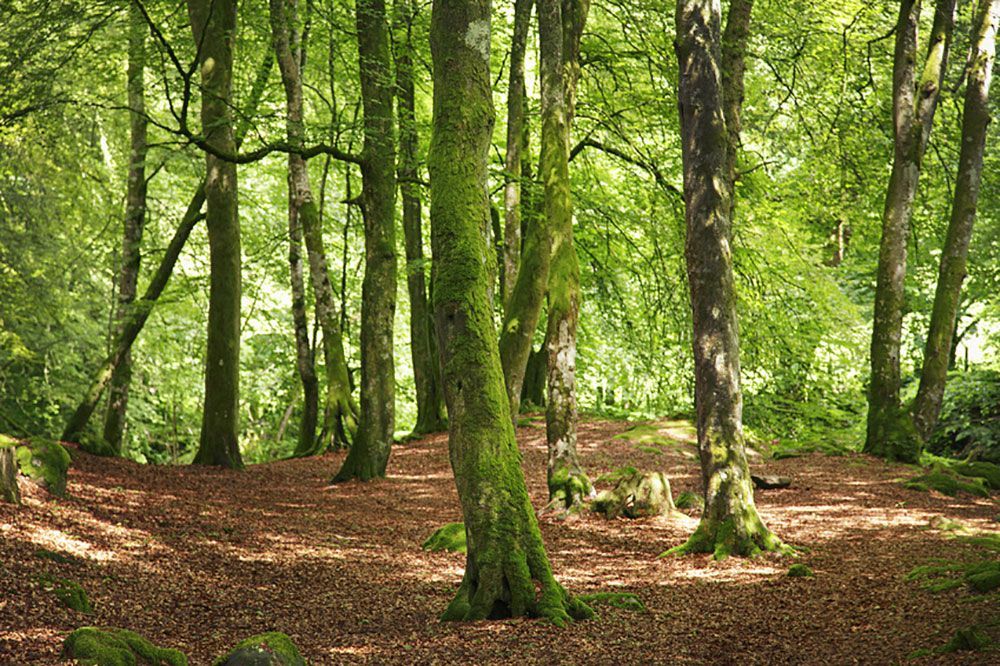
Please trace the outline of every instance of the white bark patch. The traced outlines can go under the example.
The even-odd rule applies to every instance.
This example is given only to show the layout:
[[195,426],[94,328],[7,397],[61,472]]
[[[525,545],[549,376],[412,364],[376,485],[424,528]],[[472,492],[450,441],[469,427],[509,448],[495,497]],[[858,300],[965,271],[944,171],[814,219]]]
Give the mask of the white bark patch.
[[466,46],[474,51],[484,60],[488,61],[490,49],[490,22],[489,18],[475,20],[469,23],[464,39]]
[[209,76],[214,69],[215,61],[213,57],[207,57],[203,63],[202,68],[202,76],[205,77]]

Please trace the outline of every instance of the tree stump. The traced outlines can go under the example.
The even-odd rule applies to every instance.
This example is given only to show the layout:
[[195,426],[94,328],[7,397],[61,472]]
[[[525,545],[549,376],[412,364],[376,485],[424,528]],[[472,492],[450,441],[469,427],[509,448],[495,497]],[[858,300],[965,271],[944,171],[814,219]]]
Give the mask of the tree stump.
[[616,518],[622,516],[629,518],[649,517],[667,515],[675,511],[669,481],[662,472],[643,472],[635,471],[621,478],[612,490],[607,490],[600,492],[591,505],[593,511],[604,514],[608,518]]

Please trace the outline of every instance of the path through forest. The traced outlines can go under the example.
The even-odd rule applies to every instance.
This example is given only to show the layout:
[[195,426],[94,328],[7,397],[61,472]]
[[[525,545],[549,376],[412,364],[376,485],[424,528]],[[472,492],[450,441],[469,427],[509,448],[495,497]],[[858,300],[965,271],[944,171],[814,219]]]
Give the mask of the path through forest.
[[[255,465],[240,473],[200,467],[156,467],[74,453],[66,500],[55,500],[39,490],[28,491],[24,507],[0,506],[0,664],[56,664],[62,640],[75,627],[88,624],[130,627],[160,644],[184,650],[195,664],[206,664],[241,639],[266,629],[287,632],[313,664],[364,663],[742,663],[897,663],[916,649],[944,644],[956,628],[983,622],[997,597],[974,598],[961,589],[932,595],[904,577],[908,570],[935,558],[968,559],[983,555],[976,547],[931,527],[941,515],[978,530],[996,529],[994,500],[948,497],[904,489],[897,481],[911,470],[858,455],[832,457],[819,454],[753,464],[753,469],[792,477],[793,487],[756,493],[763,517],[786,542],[810,548],[800,559],[816,572],[815,578],[789,578],[787,558],[713,561],[708,556],[656,559],[659,553],[683,540],[694,527],[694,519],[611,521],[590,514],[570,521],[543,519],[545,541],[558,579],[573,592],[632,591],[647,604],[647,613],[599,605],[599,618],[563,629],[523,620],[459,624],[437,621],[460,581],[465,555],[422,551],[419,544],[438,526],[461,518],[447,457],[447,437],[443,434],[396,446],[385,482],[326,486],[344,454]],[[586,421],[580,426],[580,454],[593,478],[624,465],[667,471],[675,492],[700,491],[689,427],[676,427],[677,446],[649,446],[613,437],[628,427],[620,422]],[[544,422],[536,420],[518,431],[533,502],[539,508],[546,499]],[[89,592],[96,611],[89,617],[63,607],[36,580],[43,572],[76,580]],[[983,663],[983,653],[959,653],[916,663]],[[72,562],[61,564],[34,556],[40,547],[71,554]]]

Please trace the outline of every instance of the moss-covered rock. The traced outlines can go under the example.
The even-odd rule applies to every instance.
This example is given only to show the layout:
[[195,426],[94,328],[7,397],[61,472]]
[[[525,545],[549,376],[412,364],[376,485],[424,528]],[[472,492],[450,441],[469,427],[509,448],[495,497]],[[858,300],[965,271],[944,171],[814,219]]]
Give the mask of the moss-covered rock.
[[812,569],[806,565],[801,563],[795,563],[790,566],[787,572],[787,577],[804,578],[810,578],[815,576],[815,575]]
[[83,587],[78,582],[63,578],[56,578],[46,575],[40,577],[39,581],[44,588],[51,591],[64,606],[82,613],[88,614],[92,612],[92,607],[87,594]]
[[65,639],[63,647],[63,657],[74,660],[82,666],[187,666],[187,657],[178,650],[159,647],[132,631],[110,627],[101,628],[93,627],[81,627],[73,632]]
[[957,462],[951,464],[949,467],[952,472],[965,477],[982,479],[984,485],[993,490],[1000,490],[1000,465],[987,462]]
[[306,662],[293,642],[286,634],[278,632],[266,632],[251,637],[240,642],[227,654],[218,658],[213,662],[213,666],[306,666]]
[[904,486],[909,489],[927,492],[933,490],[955,498],[960,492],[981,497],[989,497],[989,492],[982,479],[961,478],[954,474],[940,469],[936,469],[904,481]]
[[465,523],[459,522],[447,524],[437,530],[421,544],[423,549],[431,551],[467,552]]
[[610,518],[624,517],[635,518],[668,515],[675,510],[669,482],[666,476],[660,472],[640,472],[636,471],[620,479],[612,490],[601,491],[591,504],[591,509]]
[[704,507],[704,499],[700,494],[687,491],[685,491],[680,493],[674,501],[675,507],[679,509],[700,509]]
[[51,494],[61,497],[65,494],[67,472],[71,464],[71,459],[69,454],[63,446],[56,442],[48,440],[38,440],[17,447],[16,456],[21,473],[48,490]]

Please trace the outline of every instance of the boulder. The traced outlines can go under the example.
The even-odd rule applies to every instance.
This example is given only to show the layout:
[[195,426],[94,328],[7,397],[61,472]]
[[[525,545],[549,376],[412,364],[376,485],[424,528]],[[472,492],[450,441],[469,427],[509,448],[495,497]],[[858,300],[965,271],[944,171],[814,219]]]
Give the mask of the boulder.
[[287,635],[279,632],[266,632],[251,637],[237,644],[230,652],[214,661],[212,666],[307,666],[305,661],[292,641]]

